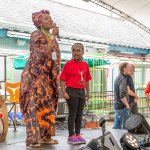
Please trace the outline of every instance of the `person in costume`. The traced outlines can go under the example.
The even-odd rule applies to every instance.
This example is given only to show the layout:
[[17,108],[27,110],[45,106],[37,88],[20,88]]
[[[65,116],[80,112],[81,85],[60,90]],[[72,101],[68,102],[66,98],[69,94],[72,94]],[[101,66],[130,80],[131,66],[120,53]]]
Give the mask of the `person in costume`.
[[[58,144],[57,140],[50,138],[55,135],[55,112],[57,108],[58,99],[59,95],[58,88],[58,84],[60,68],[60,51],[59,46],[56,40],[56,36],[59,32],[59,27],[55,26],[48,10],[41,10],[40,12],[36,12],[32,14],[32,20],[37,29],[37,30],[31,33],[30,42],[30,55],[25,67],[22,73],[21,79],[20,100],[20,107],[25,119],[26,125],[26,131],[27,135],[26,140],[26,145],[33,147],[40,147],[41,142],[45,142],[54,144]],[[52,30],[52,33],[49,31]]]

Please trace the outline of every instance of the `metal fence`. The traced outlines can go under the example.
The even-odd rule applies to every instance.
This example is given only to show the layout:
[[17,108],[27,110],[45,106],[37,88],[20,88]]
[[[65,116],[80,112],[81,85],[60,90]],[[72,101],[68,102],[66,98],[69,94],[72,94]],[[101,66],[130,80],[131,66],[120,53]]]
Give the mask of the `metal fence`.
[[[137,95],[139,96],[138,105],[138,109],[140,113],[145,114],[149,114],[149,103],[150,103],[145,96],[144,91],[146,84],[149,80],[150,65],[150,61],[145,61],[143,57],[143,59],[139,57],[138,58],[133,56],[131,57],[121,55],[119,56],[114,56],[103,54],[99,54],[99,55],[95,56],[97,55],[92,56],[93,60],[93,66],[90,67],[91,75],[92,75],[92,79],[90,82],[90,91],[91,91],[90,95],[90,99],[85,109],[92,110],[95,114],[100,115],[107,115],[111,117],[115,116],[114,115],[114,111],[113,107],[114,101],[114,82],[116,78],[119,74],[119,70],[118,68],[119,64],[123,62],[127,62],[135,65],[134,82],[135,87]],[[112,63],[109,65],[105,64],[104,61],[108,60]],[[102,61],[97,61],[97,59],[99,59]]]
[[[109,118],[113,118],[114,114],[114,110],[113,106],[114,102],[114,92],[112,91],[106,91],[102,92],[91,92],[90,95],[90,99],[86,107],[84,108],[88,110],[89,110],[98,115],[108,115]],[[146,97],[142,96],[140,97],[139,95],[138,104],[138,109],[139,113],[143,113],[141,114],[146,115],[150,113],[150,99],[149,101]]]

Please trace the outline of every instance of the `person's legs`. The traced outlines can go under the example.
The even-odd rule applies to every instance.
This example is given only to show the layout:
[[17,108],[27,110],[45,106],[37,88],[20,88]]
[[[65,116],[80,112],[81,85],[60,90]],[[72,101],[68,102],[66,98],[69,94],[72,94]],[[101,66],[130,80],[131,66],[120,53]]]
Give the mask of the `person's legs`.
[[128,118],[130,114],[130,110],[126,108],[123,108],[121,112],[121,129],[125,129],[124,123],[127,118]]
[[75,121],[75,129],[76,137],[80,142],[81,143],[83,144],[86,143],[86,140],[84,139],[83,138],[80,134],[81,127],[82,123],[82,119],[83,111],[85,104],[85,91],[83,90],[82,90],[78,91],[78,93],[79,101],[77,115]]
[[26,110],[26,114],[25,112],[24,116],[26,123],[26,134],[27,132],[26,145],[28,146],[37,147],[35,146],[40,146],[40,131],[38,123],[38,119],[37,118],[35,105],[34,100],[31,100],[28,105],[27,109]]
[[79,100],[77,113],[75,121],[75,131],[76,135],[80,135],[80,131],[82,123],[82,119],[83,111],[85,104],[85,91],[84,90],[80,90],[79,92],[78,90],[78,94]]
[[74,130],[75,121],[77,113],[78,105],[79,102],[77,97],[76,95],[76,91],[72,89],[70,90],[71,89],[67,89],[67,93],[69,94],[70,98],[71,99],[66,100],[68,105],[69,112],[68,121],[68,130],[69,132],[68,143],[73,144],[78,144],[79,142],[80,141],[76,138]]
[[133,105],[132,114],[137,114],[138,112],[138,107],[137,102],[134,102]]
[[78,106],[78,99],[76,99],[76,98],[71,96],[70,99],[67,100],[68,108],[69,110],[68,123],[69,136],[73,136],[74,134],[74,128],[75,120],[77,112]]
[[134,103],[129,103],[130,110],[130,114],[133,114],[133,111]]
[[[51,138],[51,137],[55,135],[55,123],[56,125],[55,116],[55,110],[54,108],[56,104],[57,106],[56,101],[56,92],[55,94],[54,93],[52,84],[50,79],[48,75],[44,73],[39,76],[41,77],[36,80],[36,88],[35,92],[36,102],[36,107],[38,122],[40,129],[41,143],[45,143],[58,144],[58,141]],[[53,94],[54,94],[55,95],[54,97]]]
[[81,143],[83,144],[87,142],[86,141],[80,134],[81,126],[82,122],[82,118],[83,110],[85,102],[85,99],[80,99],[79,101],[78,110],[75,122],[75,129],[76,137],[80,142]]
[[114,124],[113,129],[121,129],[121,110],[115,110],[114,119]]
[[[86,139],[85,141],[80,135],[80,131],[82,122],[82,117],[85,101],[85,90],[75,89],[70,88],[66,90],[70,97],[71,98],[67,100],[68,107],[69,109],[68,126],[69,133],[68,142],[69,143],[73,144],[86,143]],[[75,126],[75,133],[74,130],[74,124]]]
[[80,133],[82,122],[83,109],[84,109],[85,100],[81,99],[80,98],[79,102],[77,115],[75,121],[75,131],[76,135],[79,135]]

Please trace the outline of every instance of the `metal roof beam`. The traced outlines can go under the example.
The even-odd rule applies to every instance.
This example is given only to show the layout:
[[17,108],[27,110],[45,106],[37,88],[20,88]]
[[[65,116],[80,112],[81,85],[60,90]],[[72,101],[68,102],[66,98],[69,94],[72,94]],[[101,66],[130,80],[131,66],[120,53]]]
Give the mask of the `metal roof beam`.
[[145,55],[150,54],[150,49],[145,50],[147,49],[135,48],[122,46],[114,45],[109,45],[109,46],[108,50],[113,51],[117,51],[125,53],[132,53],[137,54],[141,54]]
[[139,27],[145,31],[150,34],[150,29],[146,26],[137,20],[121,11],[110,5],[101,0],[88,0],[86,1],[90,1],[110,11],[111,11],[116,14],[131,22]]

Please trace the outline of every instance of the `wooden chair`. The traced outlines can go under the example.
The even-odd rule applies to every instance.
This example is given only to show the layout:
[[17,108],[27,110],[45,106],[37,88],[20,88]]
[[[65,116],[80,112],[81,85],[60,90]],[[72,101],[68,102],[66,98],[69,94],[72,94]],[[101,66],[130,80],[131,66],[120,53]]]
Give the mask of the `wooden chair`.
[[[7,106],[11,106],[10,110],[8,111],[8,115],[11,120],[12,120],[14,127],[14,131],[16,131],[16,108],[18,107],[16,107],[19,102],[20,88],[20,82],[14,83],[10,83],[6,82],[5,84],[5,88],[6,90],[9,94],[9,96],[6,100],[6,104]],[[11,117],[9,113],[11,112],[14,107],[14,119]]]

